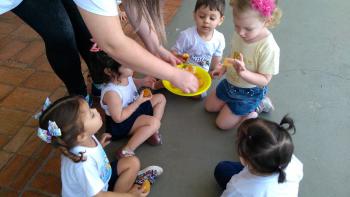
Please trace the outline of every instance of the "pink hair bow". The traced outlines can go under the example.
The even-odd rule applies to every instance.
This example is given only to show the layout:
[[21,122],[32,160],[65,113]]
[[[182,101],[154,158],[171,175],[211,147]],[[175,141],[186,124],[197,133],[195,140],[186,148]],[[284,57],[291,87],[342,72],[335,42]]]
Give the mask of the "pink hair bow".
[[276,7],[274,0],[251,0],[251,2],[252,8],[260,12],[264,17],[268,17],[271,16]]

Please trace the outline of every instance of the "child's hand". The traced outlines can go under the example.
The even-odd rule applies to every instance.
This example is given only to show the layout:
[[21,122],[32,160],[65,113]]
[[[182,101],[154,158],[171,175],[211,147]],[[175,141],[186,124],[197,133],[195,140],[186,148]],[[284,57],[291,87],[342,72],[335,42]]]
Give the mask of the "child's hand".
[[135,184],[129,192],[131,194],[136,197],[145,197],[149,195],[150,191],[147,192],[143,191],[140,185]]
[[151,99],[152,97],[153,96],[145,97],[144,94],[144,89],[140,94],[136,101],[134,102],[136,102],[140,105],[145,102]]
[[148,87],[152,89],[154,89],[155,82],[157,81],[156,78],[149,76],[147,76],[142,79],[142,84],[144,87]]
[[127,22],[127,18],[128,19],[125,11],[120,11],[119,16],[121,22]]
[[215,69],[210,72],[210,74],[213,79],[217,78],[221,78],[224,73],[225,73],[226,69],[224,66],[220,65],[219,66],[215,68]]
[[103,147],[107,146],[111,141],[111,137],[112,137],[110,133],[103,133],[101,136],[100,142],[102,146]]
[[243,55],[240,53],[239,55],[239,59],[234,59],[234,61],[233,65],[235,69],[238,74],[246,70],[245,64],[243,59]]

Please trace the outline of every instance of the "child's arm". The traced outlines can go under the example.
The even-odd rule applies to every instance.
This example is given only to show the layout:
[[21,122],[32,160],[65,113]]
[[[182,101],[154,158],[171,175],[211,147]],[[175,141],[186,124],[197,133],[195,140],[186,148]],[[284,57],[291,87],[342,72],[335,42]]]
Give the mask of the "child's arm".
[[239,59],[234,59],[228,58],[228,61],[232,63],[235,69],[239,76],[249,83],[254,84],[261,87],[268,85],[268,84],[272,78],[272,75],[270,74],[265,74],[257,73],[250,71],[247,68],[246,70],[245,64],[243,60],[243,56],[241,53]]
[[211,61],[211,65],[210,66],[209,71],[211,71],[217,68],[221,67],[221,63],[220,63],[222,59],[222,57],[220,56],[213,56]]
[[119,95],[115,92],[110,91],[106,93],[105,94],[103,100],[103,101],[107,106],[113,120],[117,123],[123,122],[125,120],[131,116],[137,109],[142,103],[150,99],[151,98],[145,97],[141,94],[140,95],[138,99],[137,99],[132,103],[126,107],[122,109],[122,101]]
[[134,78],[133,79],[135,84],[137,88],[144,87],[148,87],[152,89],[154,89],[154,85],[157,80],[153,77],[147,76],[140,79]]

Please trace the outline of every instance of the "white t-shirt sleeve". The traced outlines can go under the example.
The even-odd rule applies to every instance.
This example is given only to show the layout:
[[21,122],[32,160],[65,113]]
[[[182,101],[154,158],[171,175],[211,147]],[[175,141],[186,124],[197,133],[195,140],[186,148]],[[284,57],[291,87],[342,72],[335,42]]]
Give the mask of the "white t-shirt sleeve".
[[177,39],[175,44],[172,48],[173,51],[176,51],[176,53],[181,54],[185,53],[187,50],[189,44],[188,37],[188,36],[184,30],[183,32],[181,32]]
[[223,55],[223,54],[225,47],[225,39],[223,34],[219,33],[217,34],[219,34],[218,39],[219,45],[215,51],[213,55],[214,56],[222,57]]
[[[82,189],[86,192],[87,196],[94,196],[100,192],[101,191],[102,191],[105,186],[104,182],[99,178],[100,176],[98,173],[99,172],[96,165],[81,165],[79,166],[78,166],[75,173],[76,173],[76,177],[79,177],[79,185],[80,183]],[[86,161],[84,162],[88,162],[90,161]]]
[[118,14],[118,8],[117,1],[115,0],[73,0],[77,5],[79,7],[85,10],[98,15],[107,16],[117,16]]

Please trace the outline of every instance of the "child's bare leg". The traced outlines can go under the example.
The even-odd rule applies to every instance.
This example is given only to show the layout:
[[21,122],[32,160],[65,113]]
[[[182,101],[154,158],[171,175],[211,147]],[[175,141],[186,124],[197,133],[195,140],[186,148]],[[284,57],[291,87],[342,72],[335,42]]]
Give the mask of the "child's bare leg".
[[209,112],[218,112],[222,109],[225,104],[225,102],[224,102],[218,98],[217,98],[216,94],[216,90],[213,90],[210,94],[205,101],[205,109]]
[[131,130],[131,134],[132,136],[128,142],[126,146],[126,148],[133,151],[144,142],[151,136],[159,130],[160,126],[160,120],[157,119],[152,116],[145,115],[141,115],[141,116],[137,118]]
[[117,170],[118,178],[114,186],[114,191],[117,192],[127,192],[131,189],[134,184],[137,174],[137,173],[140,169],[140,162],[138,158],[134,156],[130,156],[132,157],[127,157],[119,159],[117,166],[111,166],[113,167],[117,167]]
[[166,103],[166,99],[164,95],[162,94],[154,94],[152,97],[152,99],[150,101],[152,105],[153,109],[153,116],[157,118],[159,120],[161,120],[164,113],[164,111]]
[[235,127],[241,122],[242,118],[242,116],[240,116],[233,114],[227,105],[224,105],[224,106],[220,112],[216,120],[216,124],[220,129],[225,130],[231,129]]

